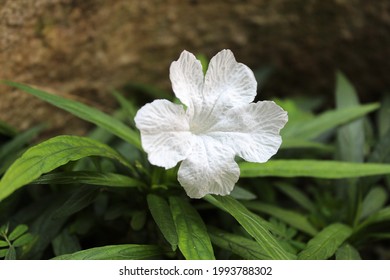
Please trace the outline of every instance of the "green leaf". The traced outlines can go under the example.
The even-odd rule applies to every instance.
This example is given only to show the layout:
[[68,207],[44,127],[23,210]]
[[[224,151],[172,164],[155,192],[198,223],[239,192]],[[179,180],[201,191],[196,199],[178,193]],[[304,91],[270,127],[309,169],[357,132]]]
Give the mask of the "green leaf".
[[361,210],[360,219],[362,219],[376,212],[382,208],[385,204],[387,200],[388,196],[386,190],[380,187],[374,187],[376,188],[372,188],[366,196],[363,201]]
[[274,217],[297,229],[302,231],[312,236],[316,234],[317,230],[313,226],[308,220],[307,217],[291,210],[287,210],[271,204],[262,203],[257,201],[253,202],[245,202],[244,205],[251,210],[260,212],[265,213]]
[[216,228],[210,228],[208,229],[211,239],[212,243],[219,247],[229,251],[245,259],[250,260],[265,260],[269,258],[267,254],[263,250],[261,246],[255,241],[242,236],[225,232]]
[[8,238],[11,242],[12,241],[16,239],[28,231],[28,226],[23,224],[20,224],[9,234]]
[[299,205],[305,209],[311,212],[315,211],[316,207],[306,194],[302,191],[298,189],[298,188],[285,183],[277,183],[276,186],[279,190],[296,202]]
[[5,256],[5,260],[16,260],[16,252],[15,247],[11,245],[8,249]]
[[389,120],[390,112],[390,97],[389,93],[385,93],[381,102],[381,106],[378,112],[377,119],[379,134],[380,137],[382,138],[386,133],[390,132],[390,124]]
[[297,122],[292,126],[287,127],[283,129],[281,133],[284,139],[292,139],[307,140],[314,139],[320,136],[324,133],[341,125],[345,124],[349,122],[365,115],[379,108],[379,103],[366,104],[368,105],[355,106],[337,110],[331,110],[324,113],[318,116],[311,120],[303,121],[299,123]]
[[171,246],[173,251],[175,251],[178,245],[178,238],[176,230],[175,225],[169,205],[165,199],[157,195],[149,194],[147,197],[148,206],[154,220],[162,233],[164,237],[169,243]]
[[8,242],[1,240],[0,241],[0,248],[3,247],[8,247],[9,243],[8,245]]
[[137,108],[134,103],[129,100],[123,96],[120,92],[116,91],[112,91],[112,93],[126,113],[127,117],[130,121],[133,126],[135,125],[134,118],[137,112]]
[[285,140],[284,138],[280,148],[283,149],[316,149],[327,152],[331,152],[335,149],[332,146],[326,145],[318,142],[301,139],[294,139],[286,138]]
[[56,219],[66,217],[71,215],[83,209],[91,204],[96,198],[99,192],[99,189],[94,187],[85,186],[74,191],[71,195],[62,205],[53,212],[53,218]]
[[258,163],[242,162],[239,164],[241,172],[241,177],[264,177],[268,176],[287,177],[310,177],[332,179],[350,178],[377,175],[390,174],[390,164],[360,163],[346,162],[323,160],[271,160],[265,163]]
[[146,211],[136,211],[132,214],[132,218],[130,224],[131,228],[136,231],[141,230],[144,226],[146,222]]
[[25,234],[21,236],[13,242],[13,245],[16,247],[20,247],[25,245],[33,241],[34,240],[34,236],[32,234],[28,233]]
[[[362,162],[364,157],[364,152],[365,136],[363,119],[360,118],[338,128],[337,133],[337,137],[338,159],[343,161]],[[336,107],[339,109],[343,109],[358,106],[359,102],[355,89],[345,76],[339,71],[336,76]]]
[[235,218],[243,227],[258,243],[261,247],[265,254],[267,254],[269,259],[294,259],[295,256],[287,252],[276,238],[270,233],[268,223],[261,218],[257,215],[251,212],[239,202],[233,198],[229,196],[215,196],[207,195],[205,198],[208,202],[221,209],[227,212]]
[[159,257],[164,253],[159,247],[154,245],[149,245],[128,244],[124,245],[112,245],[88,249],[76,252],[71,254],[67,254],[63,255],[53,258],[55,260],[138,260],[153,259]]
[[206,260],[215,259],[214,254],[209,235],[201,217],[188,201],[178,197],[170,197],[169,200],[170,206],[178,237],[178,245],[181,252],[187,260]]
[[246,189],[243,188],[238,186],[235,186],[233,190],[230,195],[236,199],[241,200],[253,200],[257,198],[257,196],[251,192]]
[[82,249],[81,248],[78,240],[76,236],[72,234],[69,233],[69,230],[65,229],[57,236],[53,239],[52,244],[53,250],[55,255],[57,256],[66,254],[70,254],[78,251]]
[[0,182],[0,201],[8,196],[18,189],[40,177],[43,174],[51,171],[71,161],[74,161],[85,157],[94,156],[99,156],[106,157],[117,160],[131,169],[131,166],[124,158],[111,148],[106,145],[91,139],[83,137],[71,136],[57,136],[41,143],[29,149],[19,158],[13,163],[4,175]]
[[127,176],[119,174],[106,172],[84,171],[71,171],[67,172],[60,172],[43,175],[32,183],[35,184],[85,184],[101,186],[114,187],[133,187],[144,186],[144,183],[136,179],[131,178]]
[[6,249],[0,249],[0,258],[4,258],[7,254],[8,252],[8,248]]
[[122,122],[96,109],[76,101],[67,99],[57,95],[51,94],[41,90],[30,87],[30,86],[14,82],[4,81],[3,83],[24,91],[36,97],[68,112],[82,119],[92,123],[100,127],[104,128],[111,133],[141,149],[141,142],[138,133]]
[[361,260],[361,258],[359,252],[351,245],[347,243],[348,244],[343,244],[336,252],[336,260]]
[[390,207],[385,207],[374,213],[368,217],[360,224],[359,224],[355,230],[356,232],[362,229],[363,228],[373,224],[380,223],[386,221],[390,221]]
[[307,245],[305,249],[301,251],[298,255],[298,259],[307,260],[324,260],[329,258],[334,255],[334,254],[340,246],[352,233],[352,229],[345,225],[336,223],[330,225],[325,228],[310,240]]

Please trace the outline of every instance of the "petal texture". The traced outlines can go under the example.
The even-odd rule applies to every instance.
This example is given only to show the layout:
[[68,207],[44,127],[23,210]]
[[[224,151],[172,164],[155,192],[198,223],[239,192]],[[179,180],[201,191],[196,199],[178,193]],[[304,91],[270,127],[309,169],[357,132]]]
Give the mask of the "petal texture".
[[232,190],[239,177],[240,171],[238,166],[234,159],[234,152],[230,147],[220,145],[220,143],[212,138],[207,136],[195,137],[192,153],[182,162],[178,172],[178,179],[180,183],[184,188],[188,196],[192,198],[200,198],[208,194],[228,195]]
[[195,56],[187,51],[183,51],[180,56],[178,60],[171,63],[170,70],[170,77],[172,85],[173,90],[177,98],[181,100],[181,102],[191,109],[197,107],[201,106],[203,100],[202,93],[204,77],[201,64],[199,60],[197,60]]
[[239,106],[252,102],[256,95],[257,87],[257,83],[253,73],[247,66],[241,63],[237,63],[233,54],[230,50],[223,50],[211,59],[205,78],[205,82],[203,90],[204,98],[206,100],[206,104],[216,110],[224,110],[232,107]]
[[235,108],[233,108],[226,113],[225,117],[220,120],[208,133],[208,135],[220,141],[222,145],[230,146],[235,151],[237,155],[248,161],[261,163],[266,161],[277,152],[282,142],[281,136],[279,135],[280,131],[284,126],[288,120],[287,113],[280,107],[271,101],[260,101],[262,102],[253,103]]
[[151,103],[147,104],[140,109],[135,117],[136,126],[141,132],[141,139],[143,148],[148,154],[148,159],[152,164],[166,168],[166,169],[174,167],[178,162],[186,158],[191,151],[192,135],[189,130],[188,119],[184,110],[183,106],[172,103],[166,100],[156,100]]

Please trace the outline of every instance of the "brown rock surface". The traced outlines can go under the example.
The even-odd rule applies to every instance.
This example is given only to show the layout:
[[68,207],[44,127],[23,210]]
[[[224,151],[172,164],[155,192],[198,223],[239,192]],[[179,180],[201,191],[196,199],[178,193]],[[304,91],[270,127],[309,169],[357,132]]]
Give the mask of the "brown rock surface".
[[[83,101],[108,111],[116,105],[109,93],[109,88],[117,88],[129,81],[147,83],[169,90],[168,68],[171,61],[177,59],[183,49],[210,57],[223,48],[229,48],[233,50],[238,60],[255,69],[264,65],[272,66],[275,71],[266,87],[262,91],[262,98],[270,96],[289,96],[300,93],[311,94],[332,94],[334,70],[341,69],[350,77],[364,98],[368,99],[390,87],[390,79],[386,79],[390,71],[390,2],[385,0],[372,1],[354,0],[272,0],[218,0],[214,1],[202,0],[147,0],[143,1],[127,0],[35,0],[0,0],[0,78],[44,87],[50,91]],[[62,133],[81,134],[85,129],[85,124],[25,94],[0,85],[0,119],[23,129],[42,121],[49,121],[53,127]]]

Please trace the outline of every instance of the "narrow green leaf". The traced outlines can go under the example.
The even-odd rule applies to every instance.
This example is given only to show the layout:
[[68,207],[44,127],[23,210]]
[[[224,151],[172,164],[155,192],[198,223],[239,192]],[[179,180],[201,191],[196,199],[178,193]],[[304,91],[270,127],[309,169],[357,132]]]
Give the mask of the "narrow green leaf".
[[116,91],[112,91],[112,93],[126,113],[127,117],[130,121],[133,126],[135,125],[134,118],[137,112],[137,108],[134,103],[129,100],[123,96],[120,92]]
[[175,225],[169,205],[165,199],[157,195],[149,194],[147,197],[148,206],[154,220],[162,233],[164,237],[169,243],[171,246],[173,251],[175,251],[178,245],[178,238],[176,230]]
[[268,224],[263,219],[251,212],[239,202],[233,198],[229,196],[215,196],[207,195],[205,198],[208,202],[221,209],[227,212],[235,218],[243,227],[258,243],[270,259],[294,259],[295,256],[287,252],[275,237],[270,233]]
[[12,241],[16,239],[28,231],[28,226],[23,224],[20,224],[12,231],[8,237],[8,239]]
[[336,252],[336,260],[361,260],[361,258],[359,252],[351,245],[347,243],[348,244],[343,244]]
[[389,93],[385,93],[381,102],[381,106],[378,112],[377,119],[379,134],[380,137],[383,137],[386,133],[390,131],[390,124],[389,120],[390,112],[390,97]]
[[74,161],[85,157],[94,156],[99,156],[106,157],[117,160],[131,169],[131,166],[124,158],[111,148],[106,145],[91,139],[83,137],[71,136],[57,136],[41,143],[29,149],[19,158],[13,163],[4,175],[0,182],[0,201],[8,196],[18,189],[40,177],[43,174],[51,171],[71,161]]
[[293,186],[285,183],[277,183],[275,186],[282,192],[293,200],[299,205],[305,209],[311,212],[315,211],[316,207],[314,204],[304,192]]
[[242,236],[225,232],[216,228],[210,228],[208,229],[211,239],[212,243],[219,247],[229,251],[245,259],[250,260],[266,260],[269,258],[260,245],[256,241],[246,238]]
[[355,106],[337,110],[331,110],[324,113],[311,120],[307,120],[300,123],[295,123],[294,126],[290,126],[287,130],[283,129],[281,133],[284,139],[292,139],[307,140],[314,139],[320,136],[324,133],[341,125],[345,124],[349,122],[365,115],[379,108],[379,103],[366,104],[368,105]]
[[33,241],[34,240],[34,236],[32,234],[28,233],[27,233],[17,238],[13,243],[13,245],[16,247],[20,247],[25,245]]
[[284,209],[271,204],[262,203],[257,201],[252,202],[244,202],[244,206],[248,207],[251,210],[260,212],[265,213],[274,217],[297,229],[302,231],[312,236],[316,234],[317,230],[313,226],[308,220],[307,217],[299,213],[289,210]]
[[67,99],[57,95],[51,94],[41,90],[23,84],[7,81],[2,82],[4,83],[24,91],[59,108],[63,109],[80,118],[103,128],[122,139],[132,144],[138,148],[141,149],[140,139],[138,133],[120,121],[96,109],[76,101]]
[[257,196],[251,192],[246,189],[243,188],[238,186],[235,186],[233,190],[230,195],[236,199],[241,200],[253,200],[257,198]]
[[134,187],[143,186],[144,183],[136,179],[134,179],[124,175],[113,173],[104,172],[86,171],[71,171],[67,172],[60,172],[43,175],[32,183],[35,184],[85,184],[101,186],[114,187]]
[[8,247],[9,243],[8,245],[8,242],[1,240],[0,241],[0,248],[3,247]]
[[74,191],[71,195],[60,207],[53,212],[53,217],[54,219],[66,217],[71,215],[83,209],[91,204],[95,199],[99,192],[99,189],[94,187],[85,186]]
[[214,254],[209,235],[201,217],[188,201],[177,197],[170,197],[169,200],[170,206],[178,237],[178,245],[181,252],[187,260],[197,260],[201,259],[206,260],[215,259]]
[[355,232],[356,232],[370,225],[378,223],[381,223],[385,221],[390,221],[390,207],[385,207],[374,213],[368,217],[361,223],[359,224],[355,230]]
[[371,189],[364,199],[362,205],[361,213],[360,215],[360,219],[362,219],[368,216],[381,209],[385,204],[387,200],[388,196],[386,190],[381,187],[376,187]]
[[360,163],[345,162],[324,160],[271,160],[267,162],[259,164],[259,163],[242,162],[239,164],[241,172],[241,177],[264,177],[268,176],[287,177],[311,177],[333,179],[350,178],[377,175],[390,174],[390,164]]
[[332,146],[326,145],[318,142],[300,139],[294,139],[286,138],[285,140],[284,138],[280,148],[283,149],[315,149],[327,152],[331,152],[335,149]]
[[127,245],[112,245],[88,249],[76,252],[71,254],[67,254],[63,255],[53,258],[55,260],[139,260],[152,259],[160,257],[164,252],[158,247],[154,245],[146,245],[131,244]]
[[307,245],[305,249],[301,251],[298,255],[298,259],[309,260],[324,260],[329,258],[334,255],[334,254],[342,243],[352,234],[352,229],[345,225],[336,223],[330,225],[325,228],[310,240]]
[[[364,157],[364,152],[365,136],[363,119],[361,118],[337,128],[337,137],[338,159],[342,161],[362,162]],[[341,72],[338,72],[336,76],[336,89],[335,93],[336,97],[336,106],[338,109],[342,109],[359,106],[359,101],[355,90],[353,86]]]

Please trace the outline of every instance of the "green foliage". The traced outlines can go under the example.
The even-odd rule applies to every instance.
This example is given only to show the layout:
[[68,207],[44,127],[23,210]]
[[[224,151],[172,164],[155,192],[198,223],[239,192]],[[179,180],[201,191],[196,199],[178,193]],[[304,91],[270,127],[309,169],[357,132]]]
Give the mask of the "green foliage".
[[214,254],[209,235],[208,235],[206,227],[201,217],[193,207],[184,199],[173,196],[169,198],[169,202],[178,238],[178,244],[179,248],[185,257],[186,259],[199,260],[203,259],[208,260],[215,259]]
[[[177,180],[177,168],[166,170],[150,165],[140,143],[140,139],[133,120],[139,106],[135,97],[129,99],[125,92],[142,92],[151,97],[172,99],[172,95],[149,85],[130,83],[124,87],[124,92],[112,91],[121,108],[110,116],[83,104],[24,85],[12,82],[4,83],[32,95],[97,126],[85,137],[65,135],[51,138],[34,145],[36,138],[46,127],[42,125],[20,132],[0,121],[0,223],[0,258],[9,259],[213,259],[325,259],[347,260],[385,257],[372,249],[373,242],[379,246],[390,238],[390,207],[388,198],[390,189],[390,124],[390,100],[388,96],[372,104],[360,104],[355,88],[342,73],[336,72],[335,108],[330,108],[321,99],[295,98],[276,101],[289,113],[289,122],[282,131],[283,143],[280,152],[271,160],[263,164],[239,161],[241,178],[231,195],[225,197],[210,195],[200,200],[189,200]],[[201,55],[203,67],[207,68],[207,59]]]
[[82,250],[72,254],[67,254],[59,256],[53,259],[60,260],[135,260],[152,259],[160,256],[163,252],[159,247],[151,245],[144,245],[131,244],[127,245],[113,245],[101,247],[91,248],[93,249]]

